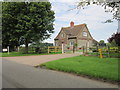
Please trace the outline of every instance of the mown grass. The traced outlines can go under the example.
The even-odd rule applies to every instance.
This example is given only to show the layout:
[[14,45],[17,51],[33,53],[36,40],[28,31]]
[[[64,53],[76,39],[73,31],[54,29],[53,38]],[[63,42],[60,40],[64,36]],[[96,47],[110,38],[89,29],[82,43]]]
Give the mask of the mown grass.
[[88,76],[97,78],[102,79],[114,81],[119,81],[118,76],[118,59],[116,58],[105,58],[101,59],[97,57],[83,56],[76,56],[78,57],[66,58],[57,60],[45,63],[39,66],[45,66],[45,67],[50,69],[62,71],[67,72],[74,73],[80,75],[88,75]]
[[[109,57],[120,57],[119,53],[109,53],[109,55],[106,51],[106,53],[102,53],[103,56],[106,57],[104,56]],[[99,52],[95,52],[93,53],[88,53],[88,55],[98,56],[97,55],[99,56],[100,55]]]
[[44,55],[57,54],[61,54],[59,53],[48,53],[50,54],[46,53],[40,53],[42,54],[34,53],[30,53],[26,54],[19,52],[10,52],[9,54],[7,53],[0,53],[0,57],[7,57],[20,56],[26,56],[39,55]]

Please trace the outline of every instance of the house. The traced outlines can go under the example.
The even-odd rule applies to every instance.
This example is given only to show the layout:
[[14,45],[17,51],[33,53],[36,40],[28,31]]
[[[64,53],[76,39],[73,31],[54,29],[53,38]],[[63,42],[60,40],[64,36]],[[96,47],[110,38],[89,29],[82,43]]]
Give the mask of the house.
[[69,27],[62,27],[60,32],[58,34],[54,40],[55,44],[55,46],[62,46],[63,43],[64,48],[68,48],[72,49],[75,44],[77,47],[77,49],[79,49],[83,47],[83,46],[87,47],[91,47],[98,41],[95,41],[90,33],[86,24],[74,25],[74,22],[72,21],[71,20],[70,25]]

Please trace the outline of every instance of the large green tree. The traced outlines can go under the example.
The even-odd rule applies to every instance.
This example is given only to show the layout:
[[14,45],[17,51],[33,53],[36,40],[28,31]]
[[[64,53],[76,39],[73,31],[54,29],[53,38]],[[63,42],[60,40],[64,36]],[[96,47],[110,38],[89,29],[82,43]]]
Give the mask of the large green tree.
[[3,21],[2,19],[3,25],[3,45],[6,46],[8,45],[13,46],[19,45],[21,41],[25,44],[26,49],[26,53],[28,53],[28,46],[29,42],[31,42],[38,41],[38,40],[42,41],[50,37],[50,35],[54,32],[53,29],[54,16],[54,11],[51,10],[51,3],[49,2],[3,2]]

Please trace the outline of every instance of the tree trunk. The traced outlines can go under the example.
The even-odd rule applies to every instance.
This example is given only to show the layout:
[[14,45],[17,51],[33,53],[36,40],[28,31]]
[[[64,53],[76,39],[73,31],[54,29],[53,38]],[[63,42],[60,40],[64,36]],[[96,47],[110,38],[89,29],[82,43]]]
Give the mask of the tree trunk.
[[25,45],[25,52],[27,55],[28,51],[28,40],[26,38]]

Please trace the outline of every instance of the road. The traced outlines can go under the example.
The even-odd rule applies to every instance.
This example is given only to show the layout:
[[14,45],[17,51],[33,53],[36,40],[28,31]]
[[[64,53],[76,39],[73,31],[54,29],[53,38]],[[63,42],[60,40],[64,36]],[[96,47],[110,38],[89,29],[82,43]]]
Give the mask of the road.
[[54,71],[50,70],[35,68],[29,65],[22,64],[11,61],[10,61],[3,59],[3,65],[2,63],[3,69],[3,77],[2,75],[3,79],[2,78],[3,85],[2,83],[4,89],[5,88],[116,88],[119,86],[111,84],[98,81],[89,79],[82,77],[69,74],[61,72]]

